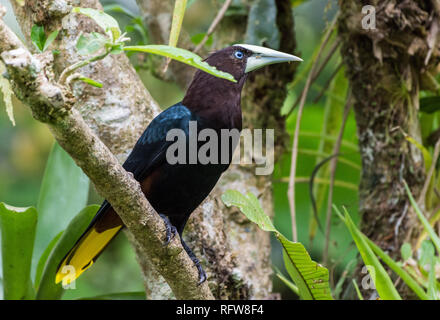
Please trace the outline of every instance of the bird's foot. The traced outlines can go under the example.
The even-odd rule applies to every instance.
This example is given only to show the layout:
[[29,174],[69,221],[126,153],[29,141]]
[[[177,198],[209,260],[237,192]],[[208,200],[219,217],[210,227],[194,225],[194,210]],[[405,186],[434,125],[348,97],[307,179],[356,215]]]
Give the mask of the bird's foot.
[[199,280],[198,285],[200,285],[207,280],[207,276],[205,272],[202,267],[200,262],[192,251],[186,244],[183,240],[182,238],[181,241],[183,247],[193,262],[197,269],[199,274]]
[[175,236],[177,234],[177,230],[170,222],[167,216],[163,215],[164,214],[159,214],[162,219],[164,220],[166,228],[166,237],[165,241],[164,246],[168,246],[171,241]]

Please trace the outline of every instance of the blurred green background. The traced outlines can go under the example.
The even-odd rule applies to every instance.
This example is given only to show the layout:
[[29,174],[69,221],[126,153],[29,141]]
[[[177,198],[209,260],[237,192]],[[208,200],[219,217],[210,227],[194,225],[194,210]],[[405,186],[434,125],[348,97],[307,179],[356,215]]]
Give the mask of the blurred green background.
[[[19,207],[36,206],[45,165],[53,140],[46,126],[32,119],[29,109],[14,100],[14,116],[17,125],[13,127],[7,116],[2,98],[0,101],[0,201]],[[135,256],[122,232],[101,256],[93,267],[76,281],[76,290],[67,290],[64,299],[94,296],[111,292],[142,291],[143,287],[139,268],[135,260]],[[332,18],[336,8],[336,2],[321,0],[305,1],[294,9],[298,53],[305,61],[300,67],[299,74],[318,45],[325,27]],[[313,102],[337,64],[340,54],[336,54],[324,70],[317,82],[312,86],[302,119],[301,132],[309,134],[300,136],[300,149],[317,150],[320,139],[310,133],[321,134],[325,102],[333,96],[333,103],[344,104],[345,97],[335,97],[330,94],[326,95],[316,103]],[[297,218],[299,241],[303,243],[316,261],[321,261],[324,238],[319,230],[312,244],[309,239],[309,225],[312,217],[308,183],[298,183],[296,189]],[[291,235],[290,213],[287,198],[287,184],[284,179],[289,176],[290,166],[290,152],[287,152],[276,166],[273,178],[274,184],[275,226],[290,239]],[[346,228],[334,218],[332,226],[332,234],[330,248],[330,270],[333,286],[349,261],[355,258],[355,251]],[[211,1],[195,0],[187,10],[184,21],[184,29],[192,36],[206,31],[217,12]],[[146,87],[164,109],[182,99],[183,93],[176,85],[163,82],[153,77],[148,70],[140,69],[139,73]],[[356,190],[336,187],[334,193],[334,204],[346,206],[354,218],[357,219],[358,198]],[[336,179],[356,186],[359,182],[360,170],[351,167],[339,162]],[[297,177],[309,177],[316,164],[316,156],[299,153]],[[354,117],[350,114],[344,136],[344,140],[356,145],[357,141]],[[281,250],[277,241],[272,241],[272,258],[274,266],[283,271]],[[280,292],[284,299],[294,298],[293,294],[274,276],[274,292]],[[341,151],[346,159],[360,165],[359,154],[351,149],[343,147]],[[118,2],[136,15],[140,15],[134,0]],[[9,8],[6,21],[16,32],[21,33]],[[289,134],[293,135],[296,118],[295,112],[287,120]],[[111,13],[119,20],[122,29],[131,21],[125,15]],[[89,193],[89,203],[101,203],[92,186]],[[304,79],[293,89],[292,96],[298,96],[304,85]],[[324,205],[321,211],[321,224],[325,224],[324,218],[326,209]],[[129,33],[135,42],[139,40],[135,33]],[[105,6],[119,1],[102,1]],[[0,0],[0,3],[10,8],[8,1]],[[237,39],[238,44],[244,39]]]

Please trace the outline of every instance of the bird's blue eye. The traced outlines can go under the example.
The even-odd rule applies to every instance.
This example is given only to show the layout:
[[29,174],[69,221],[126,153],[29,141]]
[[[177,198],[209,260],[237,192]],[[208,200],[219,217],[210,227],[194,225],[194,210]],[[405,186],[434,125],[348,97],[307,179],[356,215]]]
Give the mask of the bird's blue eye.
[[242,59],[244,55],[242,51],[236,51],[235,54],[234,54],[237,59]]

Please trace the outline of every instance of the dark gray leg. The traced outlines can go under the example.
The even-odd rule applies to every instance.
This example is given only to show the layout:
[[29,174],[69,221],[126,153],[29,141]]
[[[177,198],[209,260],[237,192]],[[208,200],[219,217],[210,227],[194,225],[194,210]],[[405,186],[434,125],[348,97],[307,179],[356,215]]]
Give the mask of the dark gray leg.
[[207,278],[206,274],[201,265],[200,262],[192,251],[186,244],[181,237],[181,243],[183,247],[191,259],[194,263],[198,270],[199,274],[199,281],[198,285],[202,284],[203,282],[207,280]]
[[171,224],[167,216],[163,215],[164,214],[159,214],[160,217],[164,220],[166,227],[166,238],[164,246],[167,246],[177,233],[177,229]]

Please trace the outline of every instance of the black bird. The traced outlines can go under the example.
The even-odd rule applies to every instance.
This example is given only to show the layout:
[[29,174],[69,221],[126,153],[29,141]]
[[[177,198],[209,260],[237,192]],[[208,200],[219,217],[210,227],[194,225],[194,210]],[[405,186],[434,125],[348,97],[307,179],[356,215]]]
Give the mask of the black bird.
[[[133,173],[135,179],[140,182],[143,191],[147,199],[164,220],[167,227],[165,243],[168,244],[177,231],[181,236],[186,223],[191,214],[207,196],[213,188],[222,174],[229,166],[235,146],[234,142],[228,142],[227,161],[203,164],[198,161],[194,164],[190,162],[170,164],[167,160],[167,150],[174,142],[167,140],[167,133],[174,129],[181,129],[186,137],[186,161],[190,157],[190,153],[195,151],[189,148],[189,129],[191,120],[197,124],[197,133],[204,129],[212,129],[219,133],[221,129],[242,129],[242,118],[240,102],[242,89],[249,72],[270,64],[293,61],[303,61],[298,57],[266,48],[252,45],[238,44],[218,51],[210,55],[205,61],[220,70],[232,74],[236,82],[219,78],[199,70],[195,74],[183,100],[167,109],[154,118],[137,142],[123,166],[129,172]],[[67,264],[75,268],[75,278],[91,266],[107,245],[125,225],[108,202],[104,201],[99,210],[87,229],[59,265],[55,282],[60,282],[66,275],[64,268]],[[198,259],[182,239],[181,241],[184,248],[199,270],[200,283],[207,279]],[[222,151],[219,147],[217,159],[222,159]],[[69,277],[69,282],[74,280]]]

